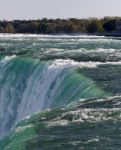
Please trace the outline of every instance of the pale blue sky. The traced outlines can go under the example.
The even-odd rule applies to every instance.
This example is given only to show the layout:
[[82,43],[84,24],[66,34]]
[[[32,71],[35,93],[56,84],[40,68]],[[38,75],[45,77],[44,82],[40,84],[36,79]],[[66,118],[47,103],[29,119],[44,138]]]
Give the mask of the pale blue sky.
[[7,19],[7,20],[18,19],[39,19],[47,17],[48,18],[69,18],[73,17],[78,18],[99,17],[108,16],[120,16],[121,14],[121,0],[0,0],[0,20]]

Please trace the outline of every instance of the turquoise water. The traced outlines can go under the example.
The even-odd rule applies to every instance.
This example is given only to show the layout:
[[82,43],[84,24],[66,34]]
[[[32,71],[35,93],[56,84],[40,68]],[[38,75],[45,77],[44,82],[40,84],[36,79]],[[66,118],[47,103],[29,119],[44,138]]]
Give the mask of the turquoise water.
[[[17,35],[8,34],[6,35],[0,34],[0,138],[3,139],[0,143],[0,149],[11,150],[18,148],[21,150],[25,149],[55,149],[59,148],[60,143],[60,149],[91,149],[111,149],[115,149],[120,146],[119,142],[120,134],[120,114],[121,76],[121,38],[89,36],[84,35],[76,36],[72,36],[62,35],[58,36],[44,35]],[[112,129],[108,132],[107,127]],[[116,129],[117,139],[114,130]],[[63,134],[63,139],[61,136],[61,131]],[[108,141],[104,140],[108,137]],[[101,147],[102,143],[105,147]],[[50,112],[46,110],[51,109]],[[101,134],[100,129],[103,133]],[[28,145],[30,144],[31,148]]]

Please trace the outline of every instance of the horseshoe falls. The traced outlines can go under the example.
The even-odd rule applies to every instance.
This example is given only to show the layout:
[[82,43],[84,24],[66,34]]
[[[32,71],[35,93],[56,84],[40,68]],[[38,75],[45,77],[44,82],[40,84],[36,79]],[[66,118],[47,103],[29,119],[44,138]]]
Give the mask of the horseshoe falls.
[[94,36],[82,35],[43,35],[9,34],[0,34],[0,150],[52,150],[60,149],[59,150],[77,149],[82,150],[119,150],[121,146],[120,138],[121,140],[121,37],[115,37]]

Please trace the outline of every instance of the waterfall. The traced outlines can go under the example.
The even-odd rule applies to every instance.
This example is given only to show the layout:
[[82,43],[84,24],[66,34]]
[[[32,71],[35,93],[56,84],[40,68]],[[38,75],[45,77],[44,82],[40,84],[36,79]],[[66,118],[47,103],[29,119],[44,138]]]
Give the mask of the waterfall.
[[[99,97],[107,94],[102,90],[90,79],[79,73],[78,70],[79,67],[96,67],[96,64],[88,64],[80,63],[69,60],[57,60],[48,62],[44,61],[40,61],[39,59],[25,58],[20,57],[16,56],[7,56],[0,60],[0,115],[0,134],[4,134],[8,132],[16,123],[28,116],[39,111],[53,107],[60,107],[65,106],[71,102],[79,100],[80,98],[95,97]],[[96,90],[96,93],[93,91]]]

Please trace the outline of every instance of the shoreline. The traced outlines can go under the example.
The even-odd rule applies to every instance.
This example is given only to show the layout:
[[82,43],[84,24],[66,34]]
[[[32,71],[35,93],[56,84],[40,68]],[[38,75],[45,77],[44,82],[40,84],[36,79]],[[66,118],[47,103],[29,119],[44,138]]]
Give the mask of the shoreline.
[[49,34],[45,33],[41,34],[37,33],[0,33],[0,35],[31,35],[36,36],[34,35],[41,36],[98,36],[113,37],[121,37],[121,33],[112,32],[114,33],[110,32],[101,33],[97,32],[99,33],[55,33],[53,34],[49,33],[51,34],[47,33]]

